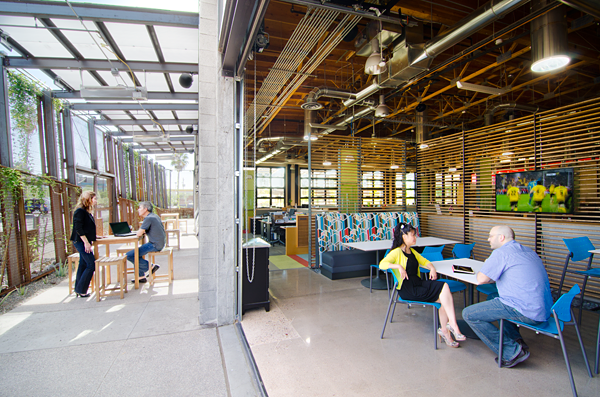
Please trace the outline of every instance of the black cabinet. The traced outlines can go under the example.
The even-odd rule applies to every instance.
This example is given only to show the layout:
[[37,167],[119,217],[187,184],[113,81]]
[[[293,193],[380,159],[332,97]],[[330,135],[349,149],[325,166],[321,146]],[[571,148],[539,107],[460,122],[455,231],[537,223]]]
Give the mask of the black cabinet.
[[269,252],[270,244],[260,238],[254,238],[243,244],[242,271],[243,282],[242,283],[242,315],[248,309],[264,306],[267,313],[270,309],[269,289]]

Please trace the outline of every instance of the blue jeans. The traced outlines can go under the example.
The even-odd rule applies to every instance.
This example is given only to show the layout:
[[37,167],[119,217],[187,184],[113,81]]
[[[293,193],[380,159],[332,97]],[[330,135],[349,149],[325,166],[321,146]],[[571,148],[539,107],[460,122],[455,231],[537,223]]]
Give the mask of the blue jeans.
[[77,272],[74,290],[77,293],[82,294],[86,294],[95,271],[95,258],[93,252],[89,253],[85,252],[85,246],[83,242],[73,242],[74,246],[80,255],[80,259],[78,267]]
[[[509,306],[504,304],[498,299],[493,299],[472,305],[463,309],[462,316],[471,328],[490,349],[498,355],[499,349],[499,329],[492,322],[502,319],[515,320],[532,325],[537,325],[543,323],[541,322],[532,320],[522,314],[517,310]],[[518,328],[512,323],[504,322],[503,355],[502,359],[506,361],[513,360],[521,351],[521,346],[515,341],[521,338]]]
[[[138,250],[139,252],[139,277],[144,277],[146,272],[149,270],[149,262],[145,259],[141,258],[150,252],[155,252],[159,251],[152,243],[148,242],[140,246]],[[135,249],[130,251],[126,253],[127,260],[132,263],[135,263]]]

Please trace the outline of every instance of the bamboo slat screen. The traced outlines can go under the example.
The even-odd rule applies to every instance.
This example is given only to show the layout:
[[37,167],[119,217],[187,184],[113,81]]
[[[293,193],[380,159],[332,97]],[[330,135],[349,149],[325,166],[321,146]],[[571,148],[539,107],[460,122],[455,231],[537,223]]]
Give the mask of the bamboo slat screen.
[[[312,194],[311,207],[328,207],[342,212],[351,213],[370,211],[406,210],[408,193],[408,205],[414,205],[414,186],[406,190],[406,175],[414,172],[414,165],[407,165],[414,156],[414,149],[408,150],[406,141],[397,139],[387,139],[326,135],[311,143]],[[300,197],[308,197],[307,192],[308,185],[306,181],[305,186],[300,185],[301,193]],[[334,181],[327,178],[335,173]]]
[[[600,168],[600,100],[596,99],[548,111],[541,112],[505,122],[425,141],[417,149],[417,179],[418,209],[423,235],[445,237],[470,243],[475,242],[475,257],[482,261],[492,253],[487,239],[490,228],[499,224],[506,224],[514,229],[517,241],[535,250],[545,263],[552,287],[557,288],[568,251],[562,239],[587,235],[596,247],[600,247],[600,206],[598,173]],[[495,212],[495,174],[531,170],[548,170],[568,167],[574,169],[574,214],[564,214]],[[586,297],[600,300],[600,280],[590,278],[586,288]],[[567,274],[564,288],[568,289],[575,283],[582,285],[583,278],[573,274]],[[584,269],[588,260],[569,264],[569,269]],[[594,259],[592,266],[600,267],[599,259]],[[450,255],[450,248],[446,248],[445,257]]]

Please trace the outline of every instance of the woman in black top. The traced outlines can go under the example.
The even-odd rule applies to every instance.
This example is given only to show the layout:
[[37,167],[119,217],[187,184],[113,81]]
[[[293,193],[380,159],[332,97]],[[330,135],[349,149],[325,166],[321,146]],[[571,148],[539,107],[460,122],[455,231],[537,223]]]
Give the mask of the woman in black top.
[[95,259],[92,244],[96,239],[101,237],[96,235],[96,227],[94,218],[92,214],[93,210],[97,203],[97,198],[95,193],[91,191],[84,191],[79,198],[76,209],[73,216],[73,228],[71,240],[80,255],[80,259],[74,289],[78,297],[89,297],[88,289],[95,270]]
[[[467,338],[460,332],[456,319],[452,294],[447,284],[437,280],[437,273],[434,266],[411,247],[416,244],[416,231],[409,223],[399,223],[394,230],[394,237],[392,247],[389,254],[380,262],[380,269],[393,269],[399,282],[398,293],[403,300],[415,301],[434,302],[440,303],[439,316],[442,327],[437,330],[438,335],[449,347],[459,347],[458,341],[463,341]],[[429,271],[429,280],[421,280],[419,266],[427,267]],[[451,338],[450,333],[455,337],[456,341]]]

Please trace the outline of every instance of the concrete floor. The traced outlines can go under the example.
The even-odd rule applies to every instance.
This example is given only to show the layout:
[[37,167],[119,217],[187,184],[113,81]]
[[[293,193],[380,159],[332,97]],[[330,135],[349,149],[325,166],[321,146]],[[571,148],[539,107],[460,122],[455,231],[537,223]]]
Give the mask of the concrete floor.
[[[205,396],[257,396],[241,346],[233,326],[214,328],[204,328],[199,325],[197,238],[192,235],[182,236],[181,250],[175,249],[174,280],[172,284],[157,282],[153,287],[144,283],[138,291],[131,284],[125,298],[109,297],[97,303],[94,294],[86,299],[69,295],[67,280],[35,297],[8,313],[0,316],[0,359],[2,363],[0,374],[0,395],[5,396]],[[160,273],[166,269],[166,257],[159,257]]]
[[[360,284],[361,278],[332,281],[306,268],[271,272],[270,287],[272,301],[270,313],[260,309],[248,310],[241,322],[268,393],[271,397],[280,396],[454,396],[570,396],[571,390],[559,341],[523,329],[522,334],[530,347],[531,357],[525,362],[512,369],[499,369],[494,361],[495,355],[479,340],[468,340],[455,350],[439,343],[436,351],[433,347],[432,312],[430,308],[408,308],[398,304],[393,323],[387,325],[384,340],[380,336],[388,303],[387,290],[370,292]],[[567,347],[579,396],[600,396],[600,377],[588,378],[573,326],[566,328]],[[584,312],[582,333],[592,371],[598,322],[598,313]],[[456,295],[455,303],[458,314],[463,309],[462,297]],[[270,255],[282,254],[276,246]]]

